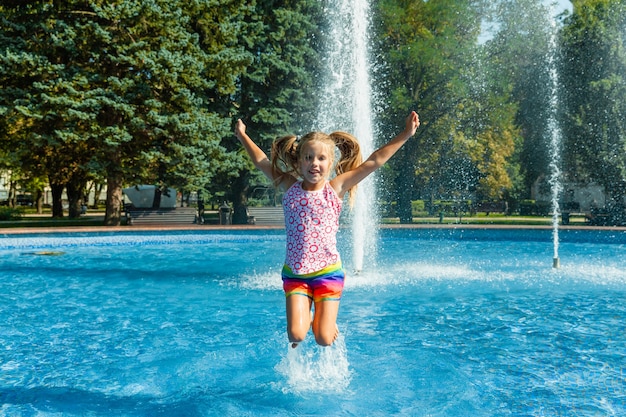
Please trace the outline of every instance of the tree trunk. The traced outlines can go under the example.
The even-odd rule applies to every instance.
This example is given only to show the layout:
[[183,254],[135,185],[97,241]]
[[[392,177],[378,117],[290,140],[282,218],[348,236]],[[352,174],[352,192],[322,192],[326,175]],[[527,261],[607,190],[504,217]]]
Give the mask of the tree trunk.
[[96,210],[99,209],[99,203],[101,199],[101,197],[102,191],[104,187],[104,184],[103,184],[98,183],[94,185],[94,199],[93,203],[92,208]]
[[72,219],[79,218],[81,213],[81,208],[84,198],[84,182],[79,180],[74,181],[69,181],[66,185],[66,190],[68,198],[69,204],[69,212],[68,217]]
[[43,212],[43,204],[44,192],[41,188],[36,190],[35,202],[36,206],[37,214],[42,214]]
[[401,224],[411,224],[413,219],[412,214],[412,209],[410,195],[407,193],[400,193],[398,198],[397,211],[399,218]]
[[[396,180],[396,184],[397,190],[402,190],[397,195],[397,212],[401,224],[411,224],[413,220],[412,211],[412,192],[413,176],[409,174],[405,174],[401,173]],[[412,172],[410,171],[402,171],[405,172]]]
[[121,212],[123,203],[122,196],[122,175],[118,173],[108,176],[107,183],[107,189],[106,208],[104,224],[107,226],[119,226],[121,223]]
[[152,207],[153,209],[157,209],[160,208],[161,201],[162,191],[160,187],[156,187],[154,193]]
[[50,182],[51,191],[52,195],[52,218],[63,218],[63,214],[62,197],[64,186],[63,184],[57,184]]
[[15,181],[10,181],[9,185],[9,189],[8,202],[9,207],[14,208],[17,206],[17,192],[16,185],[17,185]]
[[249,171],[244,171],[232,182],[231,194],[233,205],[233,211],[232,224],[247,224],[248,220],[247,203],[247,193],[249,186]]

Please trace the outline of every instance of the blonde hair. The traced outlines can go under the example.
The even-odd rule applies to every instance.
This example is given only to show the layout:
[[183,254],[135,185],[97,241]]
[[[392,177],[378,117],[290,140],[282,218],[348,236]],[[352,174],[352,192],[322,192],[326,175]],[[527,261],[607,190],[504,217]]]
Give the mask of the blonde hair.
[[[337,176],[358,167],[362,162],[362,157],[359,143],[355,137],[345,132],[334,132],[329,135],[321,132],[312,132],[305,135],[298,141],[296,136],[287,136],[279,138],[272,144],[271,154],[272,164],[272,172],[275,185],[280,184],[287,176],[302,177],[298,169],[301,156],[301,151],[307,143],[318,142],[328,146],[331,160],[331,166],[334,162],[335,157],[334,149],[337,148],[340,154],[339,159],[335,165],[334,171]],[[356,193],[357,187],[356,185],[348,190],[349,196],[349,204],[352,208]]]

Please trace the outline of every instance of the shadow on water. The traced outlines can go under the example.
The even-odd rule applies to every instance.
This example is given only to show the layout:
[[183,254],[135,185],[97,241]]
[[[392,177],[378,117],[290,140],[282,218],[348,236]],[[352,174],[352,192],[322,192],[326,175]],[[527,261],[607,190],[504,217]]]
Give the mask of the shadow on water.
[[197,399],[193,398],[180,399],[175,403],[162,404],[159,398],[143,395],[113,396],[98,392],[67,387],[48,387],[39,386],[31,388],[17,387],[0,387],[0,401],[6,410],[8,405],[26,407],[48,413],[61,413],[65,415],[86,415],[95,413],[99,415],[140,416],[187,416],[200,415],[197,406]]

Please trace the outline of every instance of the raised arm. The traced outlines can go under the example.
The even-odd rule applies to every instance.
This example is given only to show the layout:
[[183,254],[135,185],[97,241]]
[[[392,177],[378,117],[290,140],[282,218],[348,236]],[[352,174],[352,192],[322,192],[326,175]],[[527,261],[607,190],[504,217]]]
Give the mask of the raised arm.
[[409,114],[405,121],[405,126],[404,130],[390,141],[372,153],[361,165],[354,169],[338,176],[331,181],[331,184],[341,198],[350,189],[387,162],[404,144],[408,139],[414,135],[420,124],[418,113],[414,111]]
[[238,119],[235,127],[235,135],[244,147],[251,159],[254,165],[264,173],[270,180],[274,180],[272,173],[271,162],[267,156],[246,133],[246,126],[241,119]]

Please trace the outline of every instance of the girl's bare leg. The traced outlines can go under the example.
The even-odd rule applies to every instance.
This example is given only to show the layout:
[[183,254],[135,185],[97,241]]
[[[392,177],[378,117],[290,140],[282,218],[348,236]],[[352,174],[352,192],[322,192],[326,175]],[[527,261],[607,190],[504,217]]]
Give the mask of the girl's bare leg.
[[311,311],[312,301],[306,296],[297,294],[293,294],[286,298],[287,331],[289,340],[294,348],[301,342],[304,340],[311,326]]
[[336,322],[339,309],[339,301],[321,301],[315,303],[315,313],[313,321],[313,331],[317,343],[322,346],[328,346],[332,344],[338,336],[339,332]]

